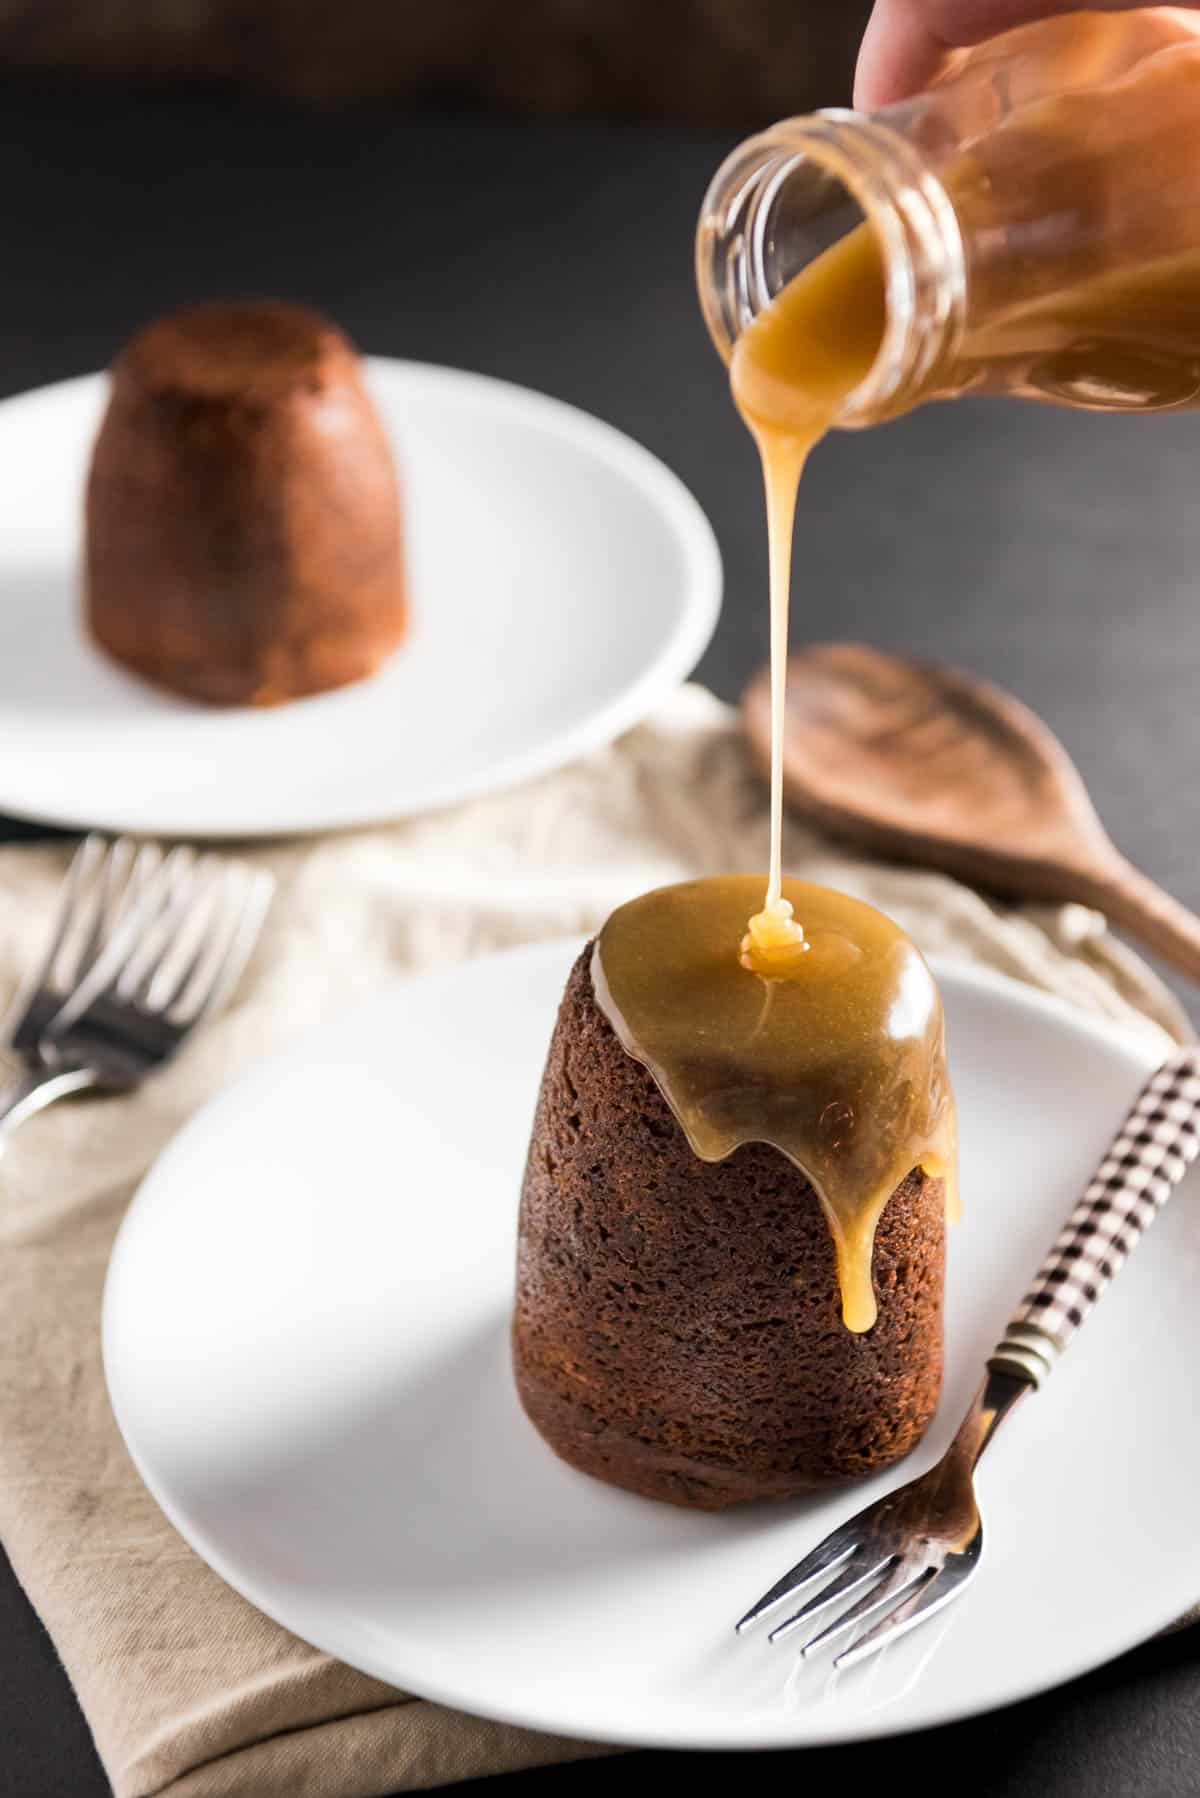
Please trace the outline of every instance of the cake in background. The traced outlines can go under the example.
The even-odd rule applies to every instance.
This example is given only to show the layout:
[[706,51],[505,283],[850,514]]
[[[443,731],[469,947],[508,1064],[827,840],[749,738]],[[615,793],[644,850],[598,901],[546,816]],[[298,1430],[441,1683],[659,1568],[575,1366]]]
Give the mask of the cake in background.
[[131,340],[113,363],[110,401],[95,445],[87,487],[84,574],[86,624],[94,640],[119,663],[158,686],[199,701],[224,705],[270,705],[339,687],[372,674],[402,641],[407,616],[397,479],[388,441],[362,380],[360,359],[345,335],[326,318],[299,306],[271,301],[199,304],[152,323]]

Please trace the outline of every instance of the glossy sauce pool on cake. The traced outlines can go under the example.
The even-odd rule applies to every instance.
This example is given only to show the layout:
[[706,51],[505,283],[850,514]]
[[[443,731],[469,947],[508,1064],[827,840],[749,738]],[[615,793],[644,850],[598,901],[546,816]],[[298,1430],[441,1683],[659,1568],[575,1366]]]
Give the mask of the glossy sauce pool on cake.
[[943,1012],[936,985],[922,957],[900,928],[872,907],[826,888],[788,879],[781,892],[803,924],[807,946],[798,967],[779,978],[745,967],[736,947],[748,912],[761,892],[761,877],[738,875],[689,882],[651,892],[614,911],[596,941],[590,969],[596,1000],[626,1051],[650,1070],[697,1157],[720,1161],[745,1143],[767,1143],[801,1169],[820,1199],[833,1237],[845,1324],[855,1333],[869,1330],[877,1317],[871,1270],[876,1223],[893,1192],[915,1168],[944,1183],[948,1213],[956,1214],[954,1104],[946,1069]]

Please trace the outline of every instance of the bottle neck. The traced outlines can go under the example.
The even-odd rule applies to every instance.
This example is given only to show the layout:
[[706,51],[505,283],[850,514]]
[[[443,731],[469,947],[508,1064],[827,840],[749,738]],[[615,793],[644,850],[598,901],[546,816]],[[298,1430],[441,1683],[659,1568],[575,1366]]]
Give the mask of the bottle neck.
[[696,244],[697,277],[704,317],[720,353],[728,362],[739,335],[788,283],[845,233],[863,222],[874,232],[880,247],[886,288],[886,322],[877,355],[866,377],[848,394],[834,424],[855,429],[909,409],[936,387],[938,370],[951,364],[962,333],[966,298],[965,256],[958,220],[945,188],[911,142],[881,120],[847,110],[830,109],[787,121],[740,146],[717,173],[704,200]]

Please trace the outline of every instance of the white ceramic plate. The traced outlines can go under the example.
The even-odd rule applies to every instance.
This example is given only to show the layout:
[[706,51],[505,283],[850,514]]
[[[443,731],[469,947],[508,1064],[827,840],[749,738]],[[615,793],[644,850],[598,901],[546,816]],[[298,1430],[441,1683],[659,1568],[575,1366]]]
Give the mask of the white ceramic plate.
[[713,630],[720,600],[721,564],[708,520],[679,480],[648,452],[606,424],[560,402],[483,376],[409,363],[374,359],[368,367],[371,388],[395,449],[403,483],[413,620],[410,638],[376,678],[347,689],[269,710],[213,710],[162,694],[106,660],[80,631],[77,575],[83,481],[106,394],[105,378],[94,375],[27,394],[0,404],[0,811],[60,824],[193,837],[280,834],[354,825],[419,812],[543,772],[608,741],[643,717],[694,667]]
[[[881,1481],[815,1501],[702,1516],[641,1500],[591,1481],[557,1461],[521,1414],[511,1385],[506,1338],[518,1189],[534,1095],[572,944],[518,951],[394,989],[326,1035],[258,1069],[213,1103],[172,1143],[137,1196],[114,1251],[104,1310],[104,1356],[117,1417],[146,1482],[178,1529],[234,1587],[306,1640],[396,1685],[478,1713],[586,1738],[675,1747],[746,1748],[835,1741],[922,1727],[1005,1703],[1083,1672],[1163,1627],[1200,1595],[1200,1433],[1194,1427],[1194,1375],[1200,1356],[1200,1223],[1194,1182],[1170,1204],[1049,1382],[1003,1430],[979,1471],[989,1544],[978,1582],[955,1608],[865,1667],[839,1677],[758,1636],[734,1640],[731,1622],[798,1555],[880,1488]],[[952,1062],[961,1105],[966,1220],[953,1234],[948,1289],[948,1381],[939,1417],[907,1473],[941,1453],[1005,1319],[1147,1072],[1147,1054],[1011,982],[945,968]]]

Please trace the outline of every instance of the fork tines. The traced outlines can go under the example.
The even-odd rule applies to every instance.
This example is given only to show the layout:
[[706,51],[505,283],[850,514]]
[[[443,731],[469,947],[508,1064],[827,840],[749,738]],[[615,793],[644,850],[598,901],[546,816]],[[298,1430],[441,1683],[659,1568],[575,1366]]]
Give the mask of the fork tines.
[[92,833],[82,840],[69,866],[46,950],[17,994],[0,1030],[0,1040],[18,1051],[33,1050],[63,1002],[123,930],[138,897],[164,857],[155,844],[137,845],[125,836],[111,841]]
[[781,1641],[839,1600],[852,1601],[801,1644],[802,1657],[865,1624],[865,1629],[833,1660],[836,1668],[845,1669],[861,1661],[923,1621],[957,1595],[978,1566],[978,1546],[973,1542],[956,1554],[929,1553],[929,1545],[908,1546],[901,1552],[891,1552],[872,1541],[869,1532],[861,1532],[862,1521],[871,1519],[874,1507],[835,1531],[777,1581],[735,1625],[738,1634],[813,1586],[815,1593],[782,1619],[769,1633],[769,1642]]
[[90,834],[82,841],[69,866],[47,949],[0,1027],[0,1040],[23,1055],[37,1054],[47,1036],[58,1036],[80,1020],[100,998],[167,1018],[182,1032],[223,1003],[238,980],[256,940],[273,893],[273,877],[232,859],[180,846],[165,852],[156,844]]
[[[823,1575],[832,1573],[853,1554],[858,1544],[857,1539],[848,1526],[830,1534],[812,1551],[780,1578],[739,1620],[735,1626],[736,1633],[743,1633],[764,1615]],[[771,1640],[778,1633],[773,1630]]]
[[71,992],[54,1022],[60,1031],[79,1019],[103,992],[124,1003],[171,1016],[179,1025],[190,1025],[220,1006],[236,984],[259,932],[274,887],[270,876],[233,860],[181,846],[148,861],[139,882],[131,872],[123,904],[108,935]]

